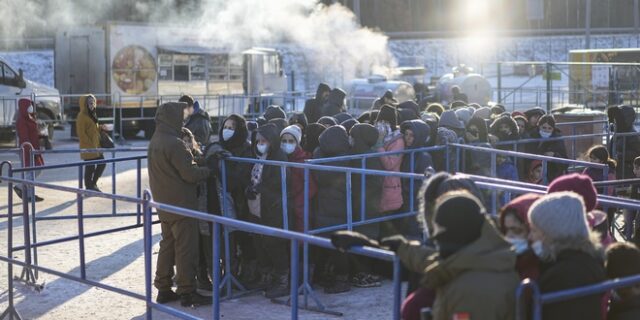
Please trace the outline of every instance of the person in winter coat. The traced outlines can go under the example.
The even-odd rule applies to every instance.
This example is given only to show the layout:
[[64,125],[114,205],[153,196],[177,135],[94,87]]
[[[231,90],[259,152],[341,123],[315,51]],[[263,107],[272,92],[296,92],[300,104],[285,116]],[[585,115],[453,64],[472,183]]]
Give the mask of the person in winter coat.
[[[519,181],[518,171],[511,157],[506,156],[498,154],[496,157],[496,177],[500,179],[508,180],[513,181]],[[505,204],[509,201],[508,194],[507,192],[499,192],[500,196],[499,203],[499,208]]]
[[372,105],[371,110],[380,110],[383,105],[387,105],[396,106],[398,105],[398,100],[394,98],[393,93],[391,90],[386,90],[382,97],[380,97],[374,101]]
[[417,103],[413,100],[409,100],[399,104],[397,108],[400,119],[399,123],[410,120],[419,119],[420,117],[419,107]]
[[[246,119],[242,115],[231,114],[223,121],[218,133],[218,144],[232,156],[244,158],[253,158],[253,153],[249,137],[250,133]],[[251,222],[258,222],[249,212],[245,192],[250,178],[251,164],[232,161],[224,161],[226,178],[226,188],[232,199],[236,217],[241,220]],[[240,279],[241,283],[249,284],[257,281],[257,255],[254,245],[254,234],[238,231],[234,231],[231,235],[231,240],[236,242],[240,250],[239,263],[241,272]],[[210,196],[208,205],[210,212],[219,214],[221,210],[220,197]],[[208,190],[216,190],[216,180],[208,179]]]
[[438,125],[439,127],[443,127],[453,131],[456,133],[457,137],[464,137],[465,126],[462,121],[457,118],[455,111],[451,110],[445,110],[440,117]]
[[[518,140],[519,137],[517,124],[513,118],[510,115],[506,114],[495,119],[491,125],[489,132],[499,138],[500,142],[507,141],[511,141]],[[503,145],[501,149],[513,150],[513,147],[510,145]]]
[[337,124],[341,124],[341,123],[351,119],[354,119],[354,117],[348,113],[344,112],[343,112],[336,114],[332,117],[336,119]]
[[527,132],[527,124],[528,122],[524,115],[516,115],[512,114],[513,119],[515,120],[518,127],[518,134],[520,139],[527,139],[529,138]]
[[286,114],[285,112],[280,106],[276,105],[271,105],[266,108],[266,109],[263,115],[263,118],[268,122],[273,119],[286,119]]
[[[252,167],[249,185],[245,190],[249,211],[260,224],[276,228],[289,228],[283,225],[282,177],[280,167],[255,163]],[[269,285],[264,293],[267,298],[275,298],[288,294],[288,275],[289,269],[287,249],[287,243],[284,239],[266,236],[256,236],[255,241],[255,249],[258,254],[259,269],[263,279],[261,283]],[[279,132],[276,126],[272,124],[267,124],[257,129],[256,139],[253,143],[252,148],[258,160],[287,161],[287,156],[281,149]],[[273,281],[270,286],[268,280],[272,275]]]
[[322,107],[321,116],[333,116],[342,112],[346,111],[345,102],[346,92],[339,88],[333,88],[330,92],[327,100]]
[[534,107],[529,109],[524,112],[524,115],[527,120],[527,128],[526,128],[529,134],[530,134],[536,131],[537,129],[539,119],[546,114],[545,110],[539,107]]
[[302,136],[300,144],[301,147],[304,147],[306,139],[306,129],[309,124],[308,122],[305,114],[300,112],[294,112],[289,119],[288,125],[295,125],[299,127],[302,133]]
[[[640,274],[640,251],[635,245],[628,243],[616,243],[607,249],[606,254],[606,272],[609,279],[623,278],[633,276]],[[607,318],[609,320],[631,320],[640,319],[640,285],[637,284],[632,286],[618,289],[615,290],[617,298],[612,299]]]
[[640,155],[640,136],[635,135],[627,136],[619,136],[618,134],[632,133],[636,132],[634,125],[636,114],[632,106],[625,105],[621,106],[610,107],[607,111],[609,123],[613,123],[615,127],[614,135],[611,140],[609,145],[610,153],[614,159],[616,159],[618,164],[615,176],[619,179],[626,179],[633,178],[633,160]]
[[[400,131],[403,135],[406,149],[415,149],[424,148],[429,137],[430,129],[428,125],[421,120],[410,120],[402,123]],[[408,153],[404,155],[401,167],[401,171],[407,173],[415,173],[423,175],[428,168],[433,169],[433,163],[430,153],[422,151],[420,152]],[[403,201],[402,212],[418,211],[418,200],[417,196],[422,184],[422,179],[417,179],[413,180],[413,194],[411,191],[411,181],[408,179],[402,179],[402,189]],[[420,238],[420,228],[414,216],[402,220],[405,224],[403,230],[406,231],[405,235],[410,238]],[[413,201],[413,207],[410,205]]]
[[308,125],[306,135],[306,142],[303,148],[306,152],[313,153],[319,144],[319,137],[322,133],[327,127],[321,124],[317,123],[312,123]]
[[444,194],[436,200],[434,222],[438,227],[432,238],[438,250],[424,251],[422,255],[408,257],[402,248],[412,245],[400,236],[383,239],[380,243],[396,251],[407,267],[411,270],[421,271],[423,275],[422,284],[427,289],[435,290],[436,296],[432,314],[434,319],[514,319],[515,303],[514,291],[518,285],[518,277],[513,267],[516,262],[516,255],[511,249],[509,242],[502,238],[494,224],[486,214],[484,207],[479,200],[466,191],[455,191]]
[[359,123],[358,120],[351,118],[340,123],[340,125],[344,127],[347,132],[350,132],[351,129],[354,125]]
[[[545,139],[562,137],[560,130],[555,127],[555,118],[551,115],[543,115],[538,122],[538,130],[530,134],[531,139],[542,139],[543,141],[529,143],[525,147],[528,153],[560,158],[568,158],[564,141],[560,139],[556,139],[549,141],[545,141]],[[548,162],[547,167],[547,181],[551,182],[557,177],[563,174],[566,170],[566,165],[552,162]]]
[[303,111],[306,116],[308,123],[316,123],[322,115],[322,107],[327,100],[331,90],[330,86],[324,83],[320,83],[317,88],[316,94],[314,98],[309,99],[305,102],[304,111]]
[[193,134],[197,142],[202,146],[206,146],[209,142],[209,138],[211,134],[211,127],[210,118],[207,112],[201,108],[199,102],[195,101],[193,105],[193,111],[185,123],[185,127],[189,129]]
[[[87,95],[80,97],[79,102],[80,111],[76,119],[76,132],[79,139],[79,145],[80,149],[92,149],[101,148],[100,143],[101,127],[98,122],[96,111],[96,98],[92,95]],[[85,189],[101,192],[97,185],[98,180],[101,176],[105,169],[106,164],[92,165],[85,166],[84,179]],[[104,159],[103,153],[81,153],[81,158],[85,161],[99,160]]]
[[339,124],[335,118],[331,116],[322,116],[318,121],[317,123],[323,125],[328,128],[329,127]]
[[533,203],[541,197],[541,195],[532,193],[528,193],[520,196],[512,200],[500,210],[499,221],[500,231],[513,246],[517,255],[516,266],[516,270],[522,280],[529,278],[535,281],[539,278],[540,270],[540,261],[531,248],[529,242],[528,237],[530,232],[529,221],[527,215],[529,209]]
[[441,115],[445,110],[444,106],[442,104],[438,103],[430,103],[425,110],[426,112],[430,113],[434,113],[438,115],[439,118]]
[[[316,227],[323,227],[341,225],[347,223],[347,201],[346,178],[345,174],[338,172],[316,171],[314,173],[318,188],[317,198]],[[319,146],[314,153],[313,159],[335,157],[348,155],[350,150],[349,137],[344,127],[337,125],[326,129],[319,137]],[[349,260],[345,254],[332,251],[327,253],[328,259],[327,265],[333,264],[334,272],[322,272],[328,277],[324,292],[332,294],[350,291],[349,270]],[[324,163],[330,166],[337,166],[348,167],[352,164],[347,160]]]
[[[21,147],[23,143],[30,143],[34,150],[40,150],[40,142],[39,144],[40,135],[37,122],[35,108],[31,100],[22,98],[18,102],[18,114],[16,118],[16,127],[18,143]],[[31,151],[28,147],[25,152],[22,153],[22,162],[24,167],[40,166],[44,165],[43,157],[39,154],[34,156],[34,163],[31,163]],[[22,188],[21,188],[16,185],[13,188],[19,198],[23,198]],[[34,194],[35,201],[38,202],[43,201],[44,199]],[[39,170],[34,172],[36,178],[41,172]],[[30,195],[25,198],[30,202]],[[26,190],[30,190],[28,186]]]
[[[210,173],[210,169],[198,166],[195,162],[192,154],[181,139],[181,130],[183,123],[187,116],[186,109],[188,104],[171,102],[161,105],[158,109],[155,117],[156,129],[149,143],[148,150],[148,166],[149,184],[155,200],[159,202],[189,209],[197,210],[197,183],[206,180]],[[158,209],[158,215],[161,222],[162,238],[158,255],[154,285],[159,291],[156,301],[160,303],[166,303],[180,299],[183,306],[211,304],[211,299],[200,295],[196,291],[196,274],[198,262],[198,220],[164,211]],[[174,264],[176,268],[175,281],[177,285],[177,292],[172,291],[174,271]]]
[[[381,109],[376,120],[376,127],[379,132],[378,140],[375,146],[378,152],[387,152],[404,150],[405,146],[403,136],[397,128],[397,117],[395,108],[386,104]],[[403,203],[402,194],[402,186],[400,177],[386,176],[383,183],[383,190],[380,202],[380,208],[381,212],[390,212],[401,208]],[[403,159],[403,154],[395,154],[379,157],[383,167],[386,171],[400,172]]]
[[[292,184],[289,190],[293,212],[295,213],[294,230],[301,232],[305,232],[304,223],[304,205],[305,191],[304,169],[300,168],[289,168],[290,173],[289,182]],[[290,162],[304,163],[306,159],[311,159],[312,154],[304,150],[300,145],[302,138],[302,133],[298,126],[292,125],[284,129],[280,134],[280,142],[281,148],[287,155]],[[308,182],[308,194],[309,208],[312,208],[317,191],[317,187],[312,175],[309,175]],[[309,215],[307,220],[311,222],[313,217]],[[309,224],[309,229],[312,227]]]
[[539,184],[539,185],[543,184],[542,165],[542,161],[538,160],[534,160],[530,162],[529,161],[527,172],[526,170],[526,175],[524,179],[524,182],[535,184]]
[[452,101],[463,101],[461,102],[467,103],[469,102],[468,99],[467,95],[461,92],[461,90],[459,86],[454,85],[454,86],[451,87]]
[[[586,155],[589,162],[608,165],[608,173],[607,177],[603,176],[603,170],[591,167],[584,169],[583,174],[588,175],[594,182],[601,181],[615,180],[616,179],[615,175],[617,163],[614,159],[610,158],[607,148],[603,145],[594,145],[587,150]],[[613,195],[613,188],[611,187],[605,190],[601,187],[598,191],[600,194]]]
[[[538,282],[540,290],[543,294],[595,284],[605,280],[604,257],[597,235],[589,230],[586,218],[585,204],[580,196],[572,192],[560,192],[546,195],[534,202],[528,213],[531,230],[529,237],[532,249],[542,262],[540,278]],[[543,319],[586,319],[601,320],[603,315],[602,294],[596,294],[544,305],[542,312]]]
[[[456,151],[452,148],[448,151],[448,153],[446,149],[441,151],[437,151],[433,153],[433,160],[436,171],[440,171],[455,170],[456,156]],[[458,136],[454,131],[444,127],[438,127],[435,141],[437,146],[443,146],[448,144],[455,143],[459,142]],[[448,157],[448,163],[447,160],[447,155]]]
[[469,121],[466,126],[465,135],[465,142],[470,144],[473,143],[483,143],[488,142],[487,137],[488,133],[486,121],[478,116],[473,116]]

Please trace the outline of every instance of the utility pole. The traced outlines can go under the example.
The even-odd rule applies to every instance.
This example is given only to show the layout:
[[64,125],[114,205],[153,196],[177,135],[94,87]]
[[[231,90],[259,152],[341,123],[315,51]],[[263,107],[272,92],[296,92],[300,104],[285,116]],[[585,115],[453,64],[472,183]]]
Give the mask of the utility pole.
[[585,16],[586,14],[585,21],[585,49],[590,49],[590,45],[591,27],[591,0],[586,0],[586,5]]

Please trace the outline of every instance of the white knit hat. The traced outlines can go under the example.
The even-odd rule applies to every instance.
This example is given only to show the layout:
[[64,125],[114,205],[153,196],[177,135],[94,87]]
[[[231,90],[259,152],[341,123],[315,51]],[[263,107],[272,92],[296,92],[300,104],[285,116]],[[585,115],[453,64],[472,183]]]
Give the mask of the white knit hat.
[[533,203],[528,212],[529,221],[536,227],[541,230],[544,235],[552,239],[569,238],[567,237],[589,239],[589,227],[586,219],[585,208],[583,200],[579,195],[574,192],[558,192],[556,193],[548,194]]
[[280,136],[281,137],[285,134],[287,133],[292,135],[296,140],[298,143],[299,144],[301,143],[302,135],[301,129],[296,125],[290,125],[281,131]]

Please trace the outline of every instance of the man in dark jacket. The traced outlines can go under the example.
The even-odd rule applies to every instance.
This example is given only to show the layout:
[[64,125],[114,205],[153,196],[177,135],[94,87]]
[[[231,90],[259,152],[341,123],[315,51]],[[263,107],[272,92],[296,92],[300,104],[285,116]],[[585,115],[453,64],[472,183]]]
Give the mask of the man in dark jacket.
[[[494,120],[490,127],[490,133],[498,137],[501,142],[506,141],[513,141],[519,139],[518,128],[517,124],[513,118],[509,114],[505,114],[500,116]],[[513,150],[512,145],[505,145],[500,148],[502,149],[509,150]]]
[[321,116],[333,116],[340,113],[344,112],[346,110],[345,103],[346,92],[339,88],[333,88],[330,92],[327,100],[322,107]]
[[[318,206],[316,216],[316,227],[325,227],[345,224],[347,219],[347,203],[346,174],[339,172],[314,171],[314,173],[317,183],[318,189],[317,198]],[[313,159],[343,156],[348,154],[350,150],[349,137],[344,127],[337,125],[326,129],[319,137],[319,146],[314,153]],[[348,257],[344,254],[331,251],[328,258],[334,265],[335,269],[333,273],[336,279],[331,279],[325,289],[325,293],[340,293],[350,290]],[[349,167],[351,163],[345,160],[326,163],[326,165],[335,166]]]
[[[607,262],[606,267],[608,279],[614,279],[628,277],[640,274],[640,250],[634,245],[630,243],[616,243],[607,248]],[[633,320],[640,319],[640,285],[636,285],[615,290],[619,299],[613,299],[609,310],[608,317],[609,320]]]
[[303,111],[306,116],[308,123],[313,123],[317,122],[322,115],[322,107],[327,100],[331,90],[330,86],[324,83],[319,83],[316,94],[314,98],[308,99],[305,103],[304,111]]
[[209,138],[211,134],[211,127],[210,118],[207,112],[201,108],[199,102],[195,100],[193,107],[193,113],[189,117],[186,122],[185,127],[190,130],[193,134],[196,140],[201,147],[205,147],[209,142]]
[[[156,129],[148,147],[148,166],[149,184],[155,200],[161,203],[197,210],[197,183],[207,179],[210,173],[209,168],[201,168],[193,161],[193,156],[181,139],[181,130],[183,122],[187,115],[185,111],[187,103],[165,103],[158,108],[155,117]],[[198,261],[198,220],[167,212],[158,209],[158,215],[161,222],[162,236],[157,262],[157,269],[154,284],[159,291],[157,298],[157,303],[166,303],[180,299],[183,306],[210,304],[212,299],[199,295],[196,291],[196,273]],[[177,293],[171,291],[174,264],[176,268]]]
[[640,137],[636,135],[626,136],[617,136],[617,134],[633,133],[636,132],[634,125],[636,114],[632,106],[619,106],[611,107],[607,110],[609,123],[615,123],[615,132],[610,143],[609,150],[613,158],[617,160],[616,175],[617,179],[628,179],[634,177],[633,170],[633,162],[636,157],[640,156]]

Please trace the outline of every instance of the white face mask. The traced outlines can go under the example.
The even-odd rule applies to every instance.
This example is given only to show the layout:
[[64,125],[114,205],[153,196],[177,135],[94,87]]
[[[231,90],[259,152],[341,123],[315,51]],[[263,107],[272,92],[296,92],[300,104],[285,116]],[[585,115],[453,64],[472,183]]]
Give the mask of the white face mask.
[[532,243],[531,247],[535,255],[541,258],[542,258],[544,254],[544,250],[542,242],[539,240]]
[[223,129],[222,133],[222,137],[224,141],[227,141],[232,138],[235,132],[234,130],[228,129]]
[[263,144],[257,144],[257,149],[259,153],[264,155],[268,151],[268,147],[270,147],[266,144],[262,143]]
[[552,134],[552,132],[547,132],[540,130],[539,129],[539,133],[541,137],[547,139],[545,138],[549,138]]
[[27,110],[29,112],[27,113],[33,114],[34,112],[34,107],[31,105],[30,105]]
[[281,145],[281,149],[287,154],[291,154],[295,151],[296,145],[297,144],[288,143],[284,143],[282,144]]
[[511,243],[515,250],[516,254],[521,254],[527,250],[529,245],[527,239],[519,238],[506,238],[507,241]]

